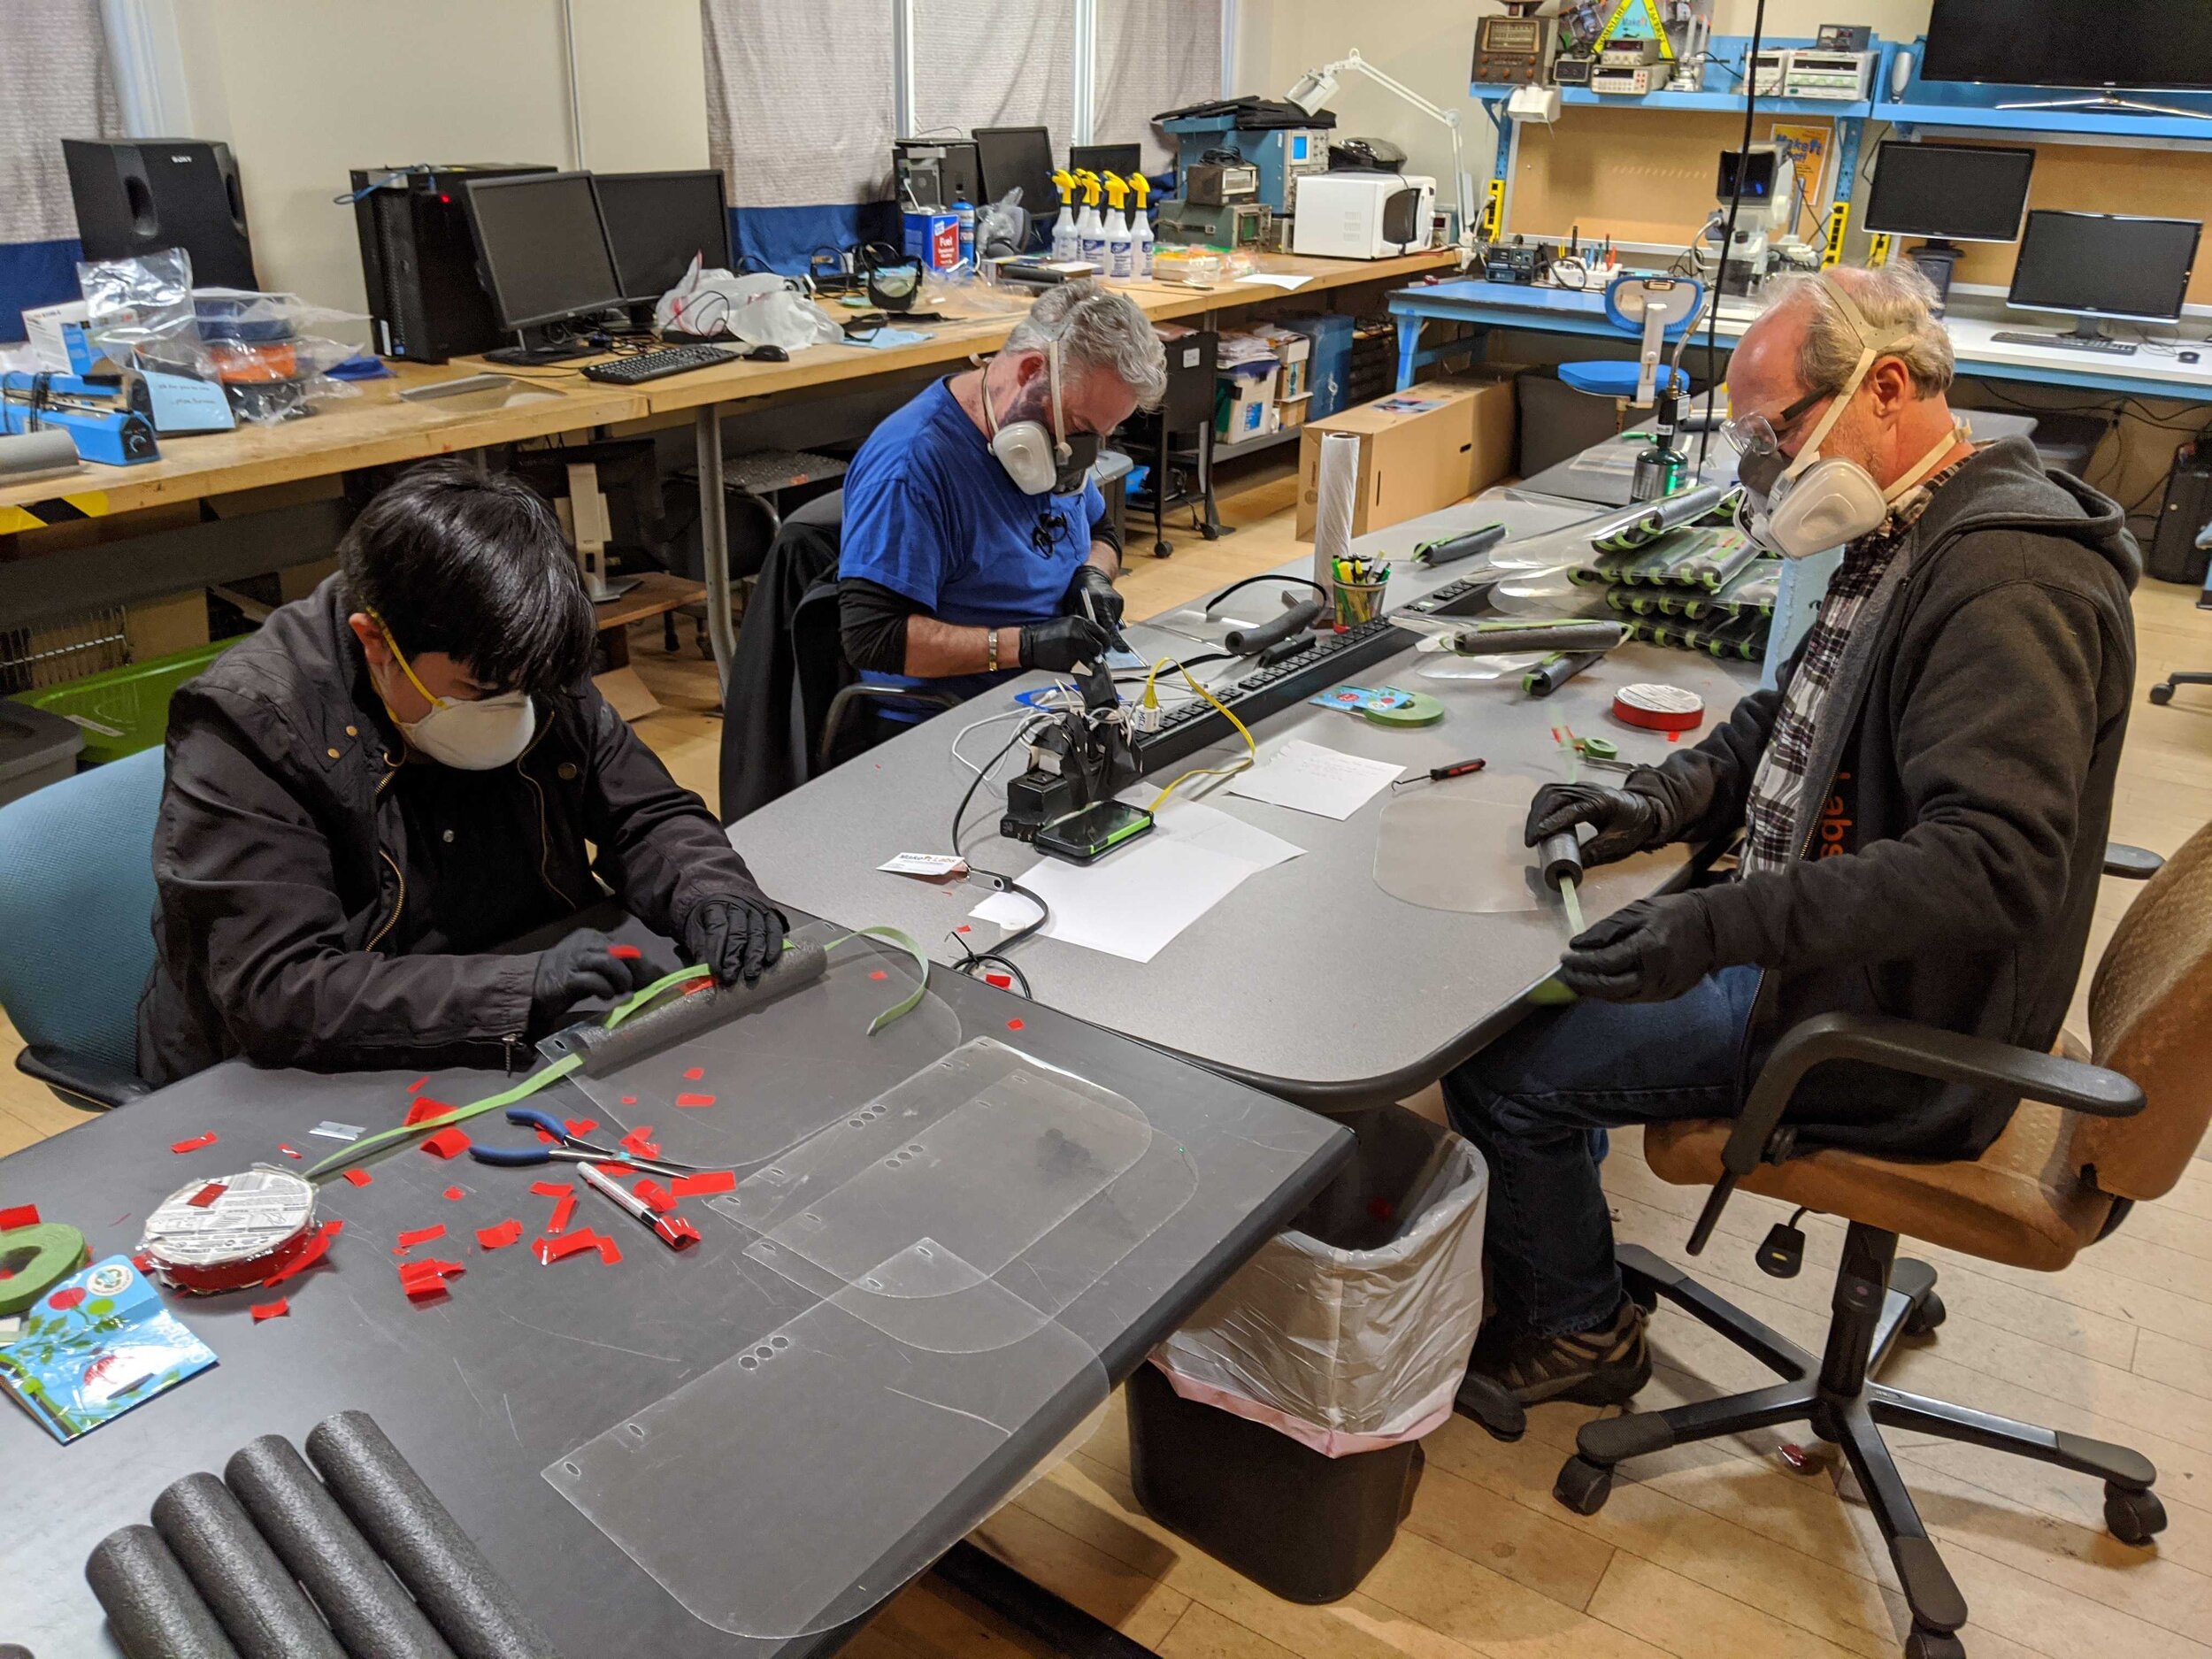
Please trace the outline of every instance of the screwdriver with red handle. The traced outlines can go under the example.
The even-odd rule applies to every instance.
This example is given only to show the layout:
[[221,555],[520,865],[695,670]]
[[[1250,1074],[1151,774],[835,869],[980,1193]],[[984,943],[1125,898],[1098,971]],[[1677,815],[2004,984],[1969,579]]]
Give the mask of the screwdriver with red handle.
[[1393,781],[1390,787],[1393,794],[1406,787],[1425,782],[1438,782],[1480,772],[1487,764],[1484,758],[1474,758],[1432,769],[1422,774]]

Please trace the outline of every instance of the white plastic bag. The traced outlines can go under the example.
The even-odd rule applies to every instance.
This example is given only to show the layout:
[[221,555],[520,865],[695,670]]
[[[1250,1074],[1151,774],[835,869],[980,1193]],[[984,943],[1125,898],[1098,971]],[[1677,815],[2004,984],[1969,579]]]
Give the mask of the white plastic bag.
[[816,344],[842,342],[841,326],[788,279],[769,273],[736,274],[723,269],[706,269],[696,255],[682,280],[656,303],[656,331],[705,337],[729,335],[750,344],[772,344],[790,351]]
[[1271,1240],[1151,1356],[1179,1394],[1266,1425],[1331,1457],[1378,1449],[1426,1435],[1448,1418],[1483,1311],[1481,1256],[1488,1186],[1487,1165],[1471,1143],[1400,1108],[1389,1107],[1363,1119],[1356,1163],[1301,1221],[1347,1243],[1332,1244],[1307,1232],[1286,1231]]

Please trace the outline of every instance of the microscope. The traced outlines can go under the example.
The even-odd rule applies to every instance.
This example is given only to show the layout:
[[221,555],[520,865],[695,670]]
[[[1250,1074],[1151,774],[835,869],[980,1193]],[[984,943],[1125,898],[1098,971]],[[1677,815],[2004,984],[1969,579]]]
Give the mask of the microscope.
[[[1722,294],[1747,297],[1778,265],[1809,267],[1817,261],[1813,250],[1794,234],[1799,206],[1796,170],[1777,144],[1761,142],[1744,151],[1722,151],[1717,183],[1717,207],[1701,233],[1701,240],[1726,246],[1719,250],[1717,286]],[[1732,236],[1728,230],[1728,214],[1740,186],[1741,197]]]

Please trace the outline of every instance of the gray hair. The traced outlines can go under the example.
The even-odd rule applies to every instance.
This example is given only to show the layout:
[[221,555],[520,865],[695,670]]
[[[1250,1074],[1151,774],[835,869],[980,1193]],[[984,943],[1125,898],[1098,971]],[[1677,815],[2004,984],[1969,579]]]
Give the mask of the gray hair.
[[1932,309],[1938,298],[1933,286],[1916,268],[1903,261],[1873,269],[1836,268],[1820,274],[1788,276],[1769,288],[1770,312],[1796,303],[1809,307],[1806,333],[1798,355],[1798,377],[1809,390],[1837,391],[1847,381],[1864,348],[1857,326],[1823,279],[1832,279],[1843,287],[1868,326],[1878,333],[1903,330],[1880,354],[1903,362],[1917,393],[1923,399],[1945,393],[1955,376],[1951,339]]
[[1008,350],[1043,350],[1051,339],[1061,342],[1064,367],[1077,371],[1102,368],[1135,395],[1141,407],[1155,408],[1164,395],[1166,381],[1165,351],[1150,320],[1128,296],[1110,289],[1096,279],[1083,279],[1047,288],[1010,332],[1005,344]]

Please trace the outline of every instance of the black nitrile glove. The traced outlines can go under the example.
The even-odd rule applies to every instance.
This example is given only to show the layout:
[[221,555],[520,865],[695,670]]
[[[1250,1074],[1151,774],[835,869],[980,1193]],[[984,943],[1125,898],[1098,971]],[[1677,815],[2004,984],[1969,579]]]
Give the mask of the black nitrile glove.
[[1102,661],[1110,646],[1106,631],[1085,616],[1063,616],[1048,621],[1024,626],[1019,632],[1019,665],[1064,673],[1079,664]]
[[1107,572],[1095,564],[1087,563],[1079,568],[1064,602],[1069,613],[1087,617],[1100,626],[1110,638],[1119,634],[1125,603]]
[[1556,976],[1578,995],[1609,1002],[1645,1002],[1670,1001],[1685,994],[1717,966],[1717,950],[1709,912],[1697,894],[1679,894],[1636,902],[1602,919],[1571,941]]
[[729,985],[741,979],[749,984],[757,980],[766,967],[780,957],[788,929],[787,918],[762,895],[733,895],[703,900],[693,910],[684,925],[684,948],[693,961],[710,967],[718,984]]
[[1617,861],[1662,843],[1668,838],[1659,805],[1652,797],[1632,791],[1585,782],[1546,784],[1538,791],[1532,803],[1525,830],[1526,846],[1536,847],[1547,837],[1581,822],[1592,825],[1599,833],[1582,845],[1582,858],[1587,867]]
[[532,987],[530,1029],[541,1035],[559,1028],[574,1005],[591,999],[613,1001],[650,983],[664,971],[634,946],[619,945],[604,933],[588,929],[571,934],[540,954]]

